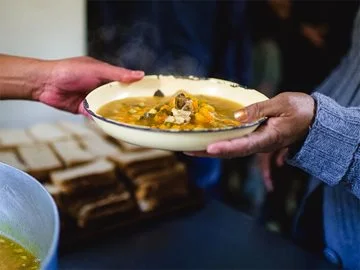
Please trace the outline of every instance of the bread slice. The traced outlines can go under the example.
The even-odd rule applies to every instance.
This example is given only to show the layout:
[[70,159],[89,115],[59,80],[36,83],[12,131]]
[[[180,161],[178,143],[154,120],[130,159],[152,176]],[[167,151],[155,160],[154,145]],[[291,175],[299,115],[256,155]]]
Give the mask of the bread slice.
[[144,151],[148,149],[149,148],[147,148],[132,144],[122,141],[118,140],[117,142],[120,146],[122,150],[122,151],[127,152],[133,152]]
[[63,168],[63,164],[61,162],[55,154],[48,145],[44,144],[33,144],[31,145],[21,146],[17,149],[20,157],[24,162],[27,168],[29,173],[40,181],[46,181],[48,178],[51,171]]
[[93,130],[83,124],[69,121],[60,121],[58,124],[62,130],[63,129],[66,132],[77,138],[99,137],[99,134]]
[[95,159],[95,155],[94,155],[90,152],[80,147],[79,143],[77,141],[73,140],[66,140],[62,141],[57,141],[52,143],[51,145],[64,164],[68,167],[70,167],[76,165],[85,163],[91,161]]
[[71,135],[67,133],[55,124],[45,123],[43,124],[37,124],[33,126],[28,130],[30,134],[34,137],[36,141],[44,143],[54,142],[56,141],[70,139]]
[[0,129],[0,149],[12,149],[18,147],[16,146],[24,145],[28,145],[34,143],[34,139],[24,130],[22,129]]
[[104,159],[99,159],[92,162],[83,165],[79,165],[75,167],[63,170],[53,172],[50,174],[51,182],[58,187],[65,193],[75,193],[80,191],[84,192],[86,190],[90,189],[94,189],[108,186],[117,182],[115,171],[115,165],[111,162]]
[[78,207],[76,212],[72,211],[77,220],[78,226],[82,228],[87,227],[91,223],[93,223],[105,218],[120,214],[128,213],[135,209],[135,204],[131,197],[130,193],[126,191],[122,191],[118,192],[114,192],[106,196],[87,203],[82,205]]
[[107,141],[101,137],[97,136],[98,137],[83,137],[80,141],[81,145],[88,151],[96,157],[109,157],[119,154],[119,147]]
[[113,155],[109,158],[114,162],[115,162],[120,169],[123,170],[128,177],[132,178],[136,176],[156,169],[165,168],[171,166],[176,160],[175,156],[172,152],[168,151],[159,150],[153,149],[149,149],[141,152],[120,152],[116,155]]
[[111,137],[102,130],[95,122],[96,121],[86,118],[84,123],[86,124],[84,125],[90,129],[95,132],[102,137],[107,138],[113,138]]
[[16,168],[26,172],[28,171],[28,169],[25,165],[18,157],[14,151],[9,150],[7,151],[0,151],[0,162],[4,163],[8,165]]
[[185,165],[181,163],[177,163],[173,167],[163,170],[154,171],[150,173],[140,176],[134,179],[134,182],[136,186],[135,195],[140,209],[145,212],[152,211],[159,205],[165,201],[172,199],[183,197],[187,196],[189,191],[188,186],[188,178],[186,169]]
[[[79,192],[74,192],[70,193],[65,191],[59,186],[52,183],[45,183],[44,186],[52,197],[53,197],[59,209],[67,213],[69,209],[78,204],[85,204],[92,201],[96,200],[114,192],[115,190],[119,190],[119,186],[122,186],[122,184],[118,182],[114,182],[110,184],[105,186],[88,189],[83,189],[80,187],[77,191]],[[122,188],[124,190],[126,189]]]

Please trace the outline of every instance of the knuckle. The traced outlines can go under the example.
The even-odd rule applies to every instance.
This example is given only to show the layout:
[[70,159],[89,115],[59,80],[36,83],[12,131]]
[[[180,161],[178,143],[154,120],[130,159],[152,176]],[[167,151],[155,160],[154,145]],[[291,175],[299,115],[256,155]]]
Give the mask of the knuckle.
[[249,107],[248,106],[247,112],[248,120],[253,121],[260,119],[262,117],[261,114],[261,107],[260,103],[256,103]]

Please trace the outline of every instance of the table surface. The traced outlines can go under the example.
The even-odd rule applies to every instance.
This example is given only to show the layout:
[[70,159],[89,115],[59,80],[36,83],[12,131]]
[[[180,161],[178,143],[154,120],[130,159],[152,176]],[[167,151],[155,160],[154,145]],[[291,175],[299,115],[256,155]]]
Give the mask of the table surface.
[[230,268],[242,269],[247,268],[270,269],[323,269],[336,268],[327,262],[301,249],[290,242],[274,234],[267,232],[249,217],[217,201],[211,201],[206,204],[204,208],[194,212],[158,221],[125,231],[117,231],[103,238],[94,240],[81,247],[60,255],[59,260],[59,269],[206,269],[213,268],[221,269]]

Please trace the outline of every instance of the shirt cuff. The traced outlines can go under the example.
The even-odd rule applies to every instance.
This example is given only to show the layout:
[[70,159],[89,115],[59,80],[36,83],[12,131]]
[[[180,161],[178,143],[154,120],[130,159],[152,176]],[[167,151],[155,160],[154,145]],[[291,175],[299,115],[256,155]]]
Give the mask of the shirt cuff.
[[359,110],[354,114],[355,110],[344,108],[328,97],[318,93],[311,94],[317,104],[315,120],[302,147],[288,161],[289,164],[297,167],[320,179],[331,186],[338,184],[347,172],[351,164],[359,142],[360,134],[360,123]]

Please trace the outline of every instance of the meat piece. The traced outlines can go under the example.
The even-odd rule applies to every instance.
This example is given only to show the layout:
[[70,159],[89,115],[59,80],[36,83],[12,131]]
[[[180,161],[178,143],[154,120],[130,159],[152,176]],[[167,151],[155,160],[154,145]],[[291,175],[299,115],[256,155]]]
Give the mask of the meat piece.
[[163,92],[159,89],[154,93],[154,96],[159,97],[164,97],[165,96]]
[[179,124],[189,123],[191,120],[191,111],[178,110],[174,108],[172,110],[172,116],[168,116],[165,121],[166,122],[172,123]]
[[188,99],[187,98],[184,93],[179,93],[175,98],[175,103],[176,109],[182,109],[186,103]]

